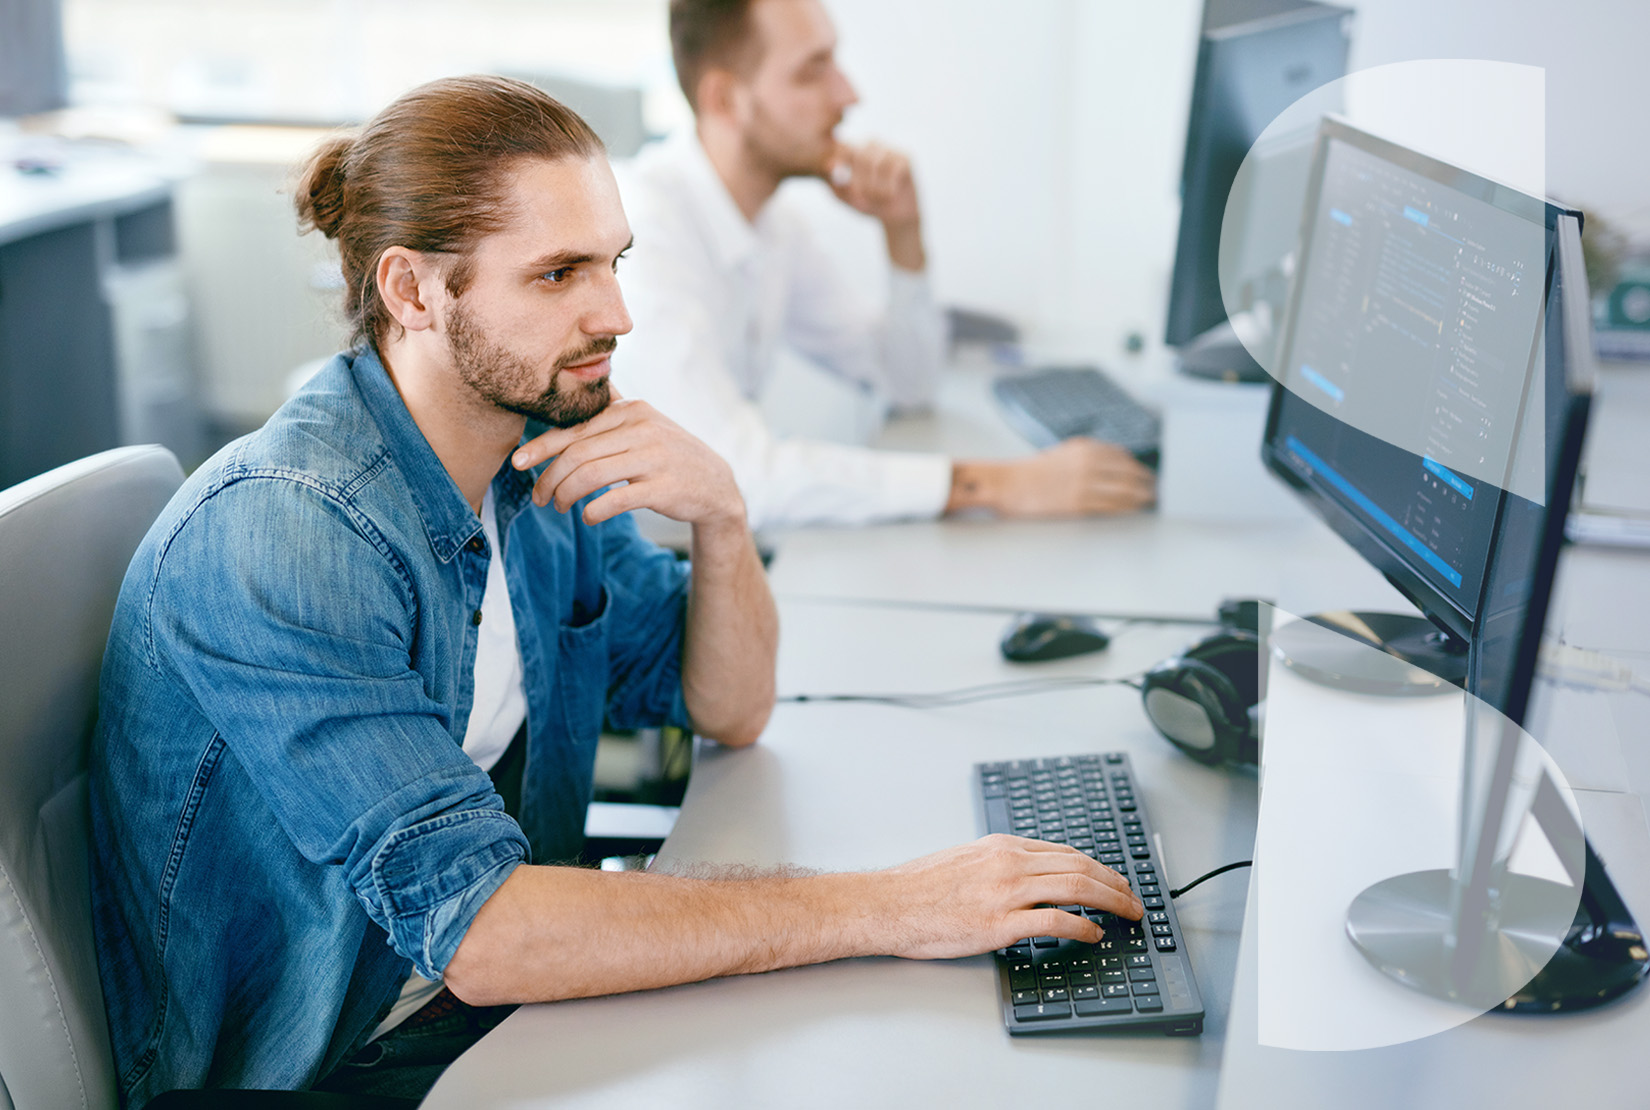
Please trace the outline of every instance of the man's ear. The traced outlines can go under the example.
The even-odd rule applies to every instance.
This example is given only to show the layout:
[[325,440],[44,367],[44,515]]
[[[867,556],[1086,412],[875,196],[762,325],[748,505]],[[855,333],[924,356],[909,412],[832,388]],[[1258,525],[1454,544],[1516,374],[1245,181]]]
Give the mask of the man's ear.
[[713,66],[706,69],[700,79],[697,98],[698,114],[702,117],[708,115],[741,125],[745,122],[747,91],[737,75],[728,69]]
[[398,246],[391,246],[379,258],[375,276],[378,291],[388,313],[406,331],[426,330],[434,326],[437,317],[435,301],[440,295],[443,279],[434,260],[428,255]]

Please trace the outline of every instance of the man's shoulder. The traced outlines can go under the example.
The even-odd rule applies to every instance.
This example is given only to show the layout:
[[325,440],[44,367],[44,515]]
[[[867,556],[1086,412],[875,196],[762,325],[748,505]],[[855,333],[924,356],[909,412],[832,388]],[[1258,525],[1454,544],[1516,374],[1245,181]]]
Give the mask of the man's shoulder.
[[283,405],[262,427],[224,446],[193,473],[171,506],[178,526],[208,503],[242,512],[259,513],[278,512],[281,505],[320,500],[346,506],[357,501],[380,473],[390,468],[388,448],[354,386],[345,357],[334,358]]

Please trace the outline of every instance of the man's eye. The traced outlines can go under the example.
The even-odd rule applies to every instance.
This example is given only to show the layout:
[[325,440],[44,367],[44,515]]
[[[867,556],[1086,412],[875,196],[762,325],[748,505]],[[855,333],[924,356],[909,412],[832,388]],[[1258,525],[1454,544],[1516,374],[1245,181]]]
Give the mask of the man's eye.
[[543,280],[553,284],[559,284],[564,282],[573,272],[573,267],[563,267],[549,271],[542,275]]
[[628,249],[621,252],[615,257],[613,264],[613,270],[616,272],[618,268],[619,261],[627,258],[630,253]]

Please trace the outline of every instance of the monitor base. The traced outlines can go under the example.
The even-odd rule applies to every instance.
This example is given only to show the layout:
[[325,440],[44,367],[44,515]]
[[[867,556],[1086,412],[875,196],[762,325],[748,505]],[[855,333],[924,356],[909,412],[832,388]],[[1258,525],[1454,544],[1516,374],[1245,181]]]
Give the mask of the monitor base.
[[1392,613],[1364,611],[1330,611],[1274,628],[1269,640],[1274,656],[1285,666],[1312,681],[1335,688],[1388,696],[1421,696],[1450,692],[1464,685],[1467,669],[1465,643],[1447,636],[1425,618]]
[[1260,383],[1272,380],[1267,370],[1255,359],[1229,320],[1183,344],[1178,351],[1177,368],[1180,373],[1195,378],[1236,383]]
[[1578,907],[1575,888],[1523,875],[1507,874],[1497,928],[1484,939],[1472,968],[1452,969],[1456,947],[1449,942],[1452,874],[1444,869],[1398,875],[1367,888],[1349,907],[1346,926],[1349,939],[1378,970],[1413,989],[1481,1011],[1548,1013],[1584,1009],[1614,999],[1642,981],[1650,967],[1650,953],[1636,924],[1625,913],[1597,915],[1584,895]]

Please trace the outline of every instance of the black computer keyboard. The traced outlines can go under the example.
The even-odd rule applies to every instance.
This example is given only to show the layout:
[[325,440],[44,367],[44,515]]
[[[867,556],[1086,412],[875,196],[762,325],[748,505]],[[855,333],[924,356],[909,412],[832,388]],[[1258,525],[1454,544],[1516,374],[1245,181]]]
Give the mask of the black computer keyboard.
[[993,391],[1006,419],[1032,443],[1042,448],[1073,436],[1084,435],[1123,446],[1148,466],[1157,466],[1161,431],[1159,419],[1101,371],[1091,367],[1051,367],[1001,375],[993,381]]
[[1106,935],[1097,945],[1050,937],[1027,938],[996,953],[1004,1021],[1011,1034],[1150,1026],[1171,1034],[1201,1034],[1205,1011],[1158,861],[1151,825],[1136,790],[1132,768],[1124,752],[976,764],[976,788],[987,833],[1010,833],[1071,845],[1128,877],[1145,907],[1145,917],[1139,923],[1081,906],[1059,907],[1098,920]]

